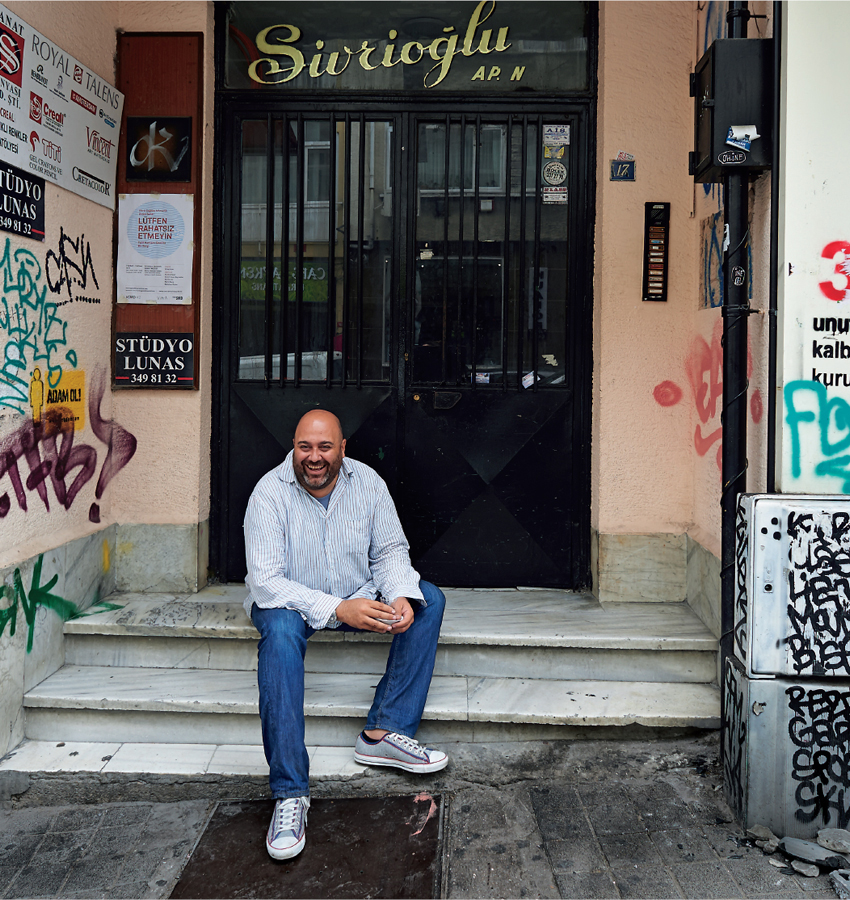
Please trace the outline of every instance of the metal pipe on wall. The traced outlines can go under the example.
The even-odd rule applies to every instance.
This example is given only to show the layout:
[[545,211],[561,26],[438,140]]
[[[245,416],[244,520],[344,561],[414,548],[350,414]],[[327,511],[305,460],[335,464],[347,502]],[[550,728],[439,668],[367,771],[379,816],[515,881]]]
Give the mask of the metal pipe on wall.
[[773,0],[773,126],[774,133],[771,171],[770,256],[768,326],[768,388],[766,425],[767,429],[766,491],[774,494],[776,490],[776,418],[777,400],[776,396],[777,378],[777,306],[779,267],[779,222],[780,152],[779,127],[781,107],[781,83],[782,2]]
[[[726,660],[733,652],[733,642],[735,590],[736,514],[739,494],[746,492],[747,444],[747,342],[749,306],[748,294],[749,272],[747,248],[749,237],[748,217],[749,179],[747,172],[728,174],[725,179],[724,198],[724,220],[726,233],[723,268],[724,275],[723,320],[723,390],[721,420],[723,430],[721,514],[721,635],[720,648],[721,680],[724,676]],[[729,0],[727,20],[729,38],[746,39],[749,14],[747,1]],[[725,693],[721,686],[721,748],[725,747]]]

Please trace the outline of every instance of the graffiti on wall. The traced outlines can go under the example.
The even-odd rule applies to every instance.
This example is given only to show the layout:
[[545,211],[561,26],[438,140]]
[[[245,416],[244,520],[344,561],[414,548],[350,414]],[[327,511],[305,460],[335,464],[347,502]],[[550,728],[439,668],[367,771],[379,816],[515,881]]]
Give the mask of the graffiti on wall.
[[31,653],[33,645],[36,617],[39,608],[43,607],[54,611],[63,621],[108,610],[119,610],[123,606],[98,600],[84,611],[80,609],[72,602],[51,592],[59,579],[57,573],[42,586],[43,553],[34,564],[29,590],[25,588],[20,569],[16,568],[13,574],[13,585],[3,585],[0,594],[10,605],[0,610],[0,638],[9,625],[9,637],[16,635],[18,610],[22,610],[28,630],[26,652]]
[[803,822],[817,821],[824,826],[847,828],[850,823],[850,769],[848,765],[847,743],[850,736],[850,693],[846,688],[824,689],[795,685],[785,691],[788,698],[789,718],[788,735],[794,748],[790,776],[795,786],[796,820]]
[[734,625],[733,629],[734,651],[741,661],[746,662],[748,654],[748,624],[747,583],[749,552],[749,523],[746,509],[743,503],[739,502],[736,513],[735,568],[736,573],[735,588]]
[[48,300],[48,289],[41,264],[33,253],[25,248],[13,248],[10,239],[6,238],[0,262],[0,402],[0,410],[6,408],[22,414],[30,409],[30,385],[33,369],[38,366],[47,388],[57,388],[65,368],[77,367],[77,352],[69,343],[67,332],[68,323],[59,315],[57,304]]
[[[13,432],[0,440],[0,485],[7,476],[19,510],[28,512],[28,495],[35,493],[45,509],[51,510],[48,483],[60,508],[70,509],[81,490],[94,476],[102,459],[95,486],[95,500],[89,507],[89,520],[96,523],[100,521],[99,501],[111,480],[124,468],[136,452],[137,442],[135,436],[119,424],[102,416],[101,406],[106,384],[106,373],[100,368],[91,380],[88,405],[89,423],[102,448],[74,441],[75,431],[73,419],[61,407],[48,408],[38,423],[29,418]],[[0,497],[0,518],[7,517],[12,507],[10,493],[7,489]]]
[[826,675],[847,677],[850,673],[850,611],[847,607],[850,596],[850,514],[845,511],[800,514],[791,511],[788,518],[787,533],[790,539],[788,577],[789,581],[788,614],[789,632],[785,639],[790,662],[796,675]]
[[[722,427],[719,421],[723,389],[722,370],[722,322],[718,320],[715,324],[710,344],[701,335],[694,338],[685,361],[685,374],[690,388],[692,400],[699,419],[694,432],[694,447],[698,456],[703,457],[717,444],[716,458],[718,469],[721,469]],[[683,391],[675,381],[665,380],[656,385],[652,392],[655,400],[662,408],[678,404],[683,397]],[[760,391],[754,388],[750,396],[750,416],[755,424],[759,423],[763,415],[763,406]],[[751,376],[753,367],[752,356],[748,349],[747,376]]]
[[57,307],[76,302],[100,304],[102,300],[84,293],[91,290],[90,279],[95,289],[99,287],[92,259],[90,244],[82,233],[76,240],[65,234],[64,227],[60,227],[60,235],[57,248],[48,251],[45,261],[45,272],[48,286],[51,293],[60,295],[61,299],[56,300]]
[[[821,381],[798,380],[787,383],[784,388],[785,416],[790,443],[790,467],[792,478],[799,478],[805,474],[826,478],[837,478],[841,480],[841,493],[850,493],[850,404],[840,396],[828,397],[827,388]],[[806,470],[804,474],[804,447]]]
[[731,661],[727,661],[724,677],[724,726],[722,730],[724,743],[723,762],[723,774],[726,799],[738,820],[743,820],[745,799],[744,782],[746,775],[745,757],[747,744],[747,723],[744,704],[744,686],[738,671],[733,665]]

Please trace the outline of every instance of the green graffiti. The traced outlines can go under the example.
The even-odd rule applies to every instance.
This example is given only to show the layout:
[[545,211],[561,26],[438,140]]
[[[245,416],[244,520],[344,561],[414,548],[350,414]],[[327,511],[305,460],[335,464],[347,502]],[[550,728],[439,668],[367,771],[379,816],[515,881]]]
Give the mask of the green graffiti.
[[16,634],[18,607],[22,608],[28,630],[27,645],[27,654],[31,652],[33,645],[35,622],[38,607],[45,607],[51,609],[64,621],[103,611],[121,609],[122,606],[98,600],[85,610],[81,610],[72,602],[51,592],[59,578],[57,573],[46,583],[41,585],[43,553],[34,565],[29,591],[25,589],[20,569],[16,568],[13,577],[13,586],[3,585],[2,596],[10,601],[10,605],[4,609],[0,609],[0,638],[4,633],[7,625],[10,625],[9,632],[10,637]]

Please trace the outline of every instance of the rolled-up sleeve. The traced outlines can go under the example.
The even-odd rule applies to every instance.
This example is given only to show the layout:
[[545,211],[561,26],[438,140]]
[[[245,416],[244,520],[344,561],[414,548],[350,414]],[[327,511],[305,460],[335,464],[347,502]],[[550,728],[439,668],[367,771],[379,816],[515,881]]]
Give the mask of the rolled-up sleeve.
[[261,608],[285,608],[297,611],[313,629],[326,628],[342,598],[309,587],[287,578],[287,544],[282,505],[275,502],[272,493],[278,488],[271,479],[265,478],[257,485],[250,499],[244,520],[247,572],[246,582],[250,591],[249,600]]

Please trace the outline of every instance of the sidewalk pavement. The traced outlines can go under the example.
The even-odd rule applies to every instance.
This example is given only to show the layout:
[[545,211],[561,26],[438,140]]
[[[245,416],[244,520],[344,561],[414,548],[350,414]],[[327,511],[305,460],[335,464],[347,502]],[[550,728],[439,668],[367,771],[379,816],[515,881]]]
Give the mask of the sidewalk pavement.
[[[391,770],[366,769],[354,776],[322,779],[313,785],[313,798],[373,797],[412,794],[425,790],[443,797],[441,896],[452,898],[496,897],[811,898],[836,898],[825,874],[809,879],[782,866],[782,854],[769,857],[747,840],[722,799],[716,732],[695,738],[639,742],[579,741],[446,745],[453,759],[446,771],[419,778]],[[116,783],[108,785],[110,802],[21,807],[13,801],[0,805],[0,898],[41,897],[168,898],[221,798],[229,795],[226,777],[204,798],[204,782],[193,784],[190,779],[136,776],[122,784],[123,799],[116,800]],[[90,780],[83,788],[69,780],[66,794],[96,799],[97,785]],[[235,781],[233,799],[244,795],[244,783]],[[311,850],[308,824],[306,854]]]

